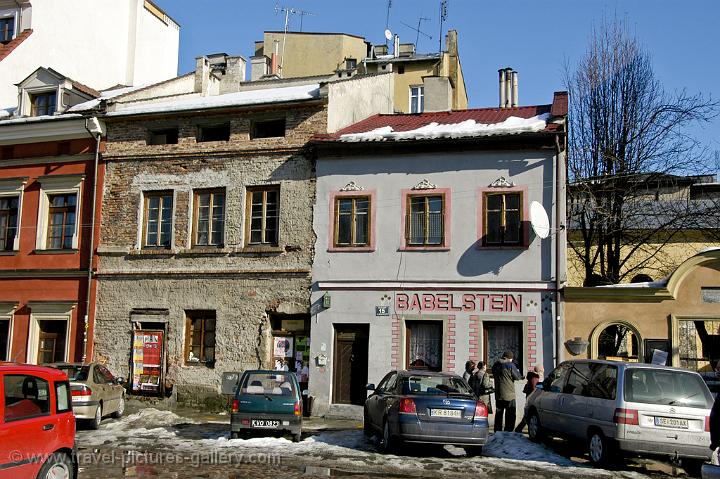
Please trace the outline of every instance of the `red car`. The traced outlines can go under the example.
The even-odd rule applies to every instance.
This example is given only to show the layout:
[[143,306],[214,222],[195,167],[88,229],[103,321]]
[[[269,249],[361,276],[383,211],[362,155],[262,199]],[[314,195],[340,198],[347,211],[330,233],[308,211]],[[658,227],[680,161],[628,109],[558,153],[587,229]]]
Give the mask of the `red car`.
[[10,363],[0,363],[0,479],[41,478],[46,479],[55,478],[74,479],[77,475],[77,466],[75,450],[75,418],[72,410],[71,389],[65,372],[52,368]]

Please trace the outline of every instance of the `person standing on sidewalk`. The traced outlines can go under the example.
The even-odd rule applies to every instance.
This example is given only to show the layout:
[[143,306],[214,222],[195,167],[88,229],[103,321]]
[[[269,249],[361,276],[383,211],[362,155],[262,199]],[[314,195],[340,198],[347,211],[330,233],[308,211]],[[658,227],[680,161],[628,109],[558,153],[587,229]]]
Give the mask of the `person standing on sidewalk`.
[[479,360],[469,380],[469,384],[478,398],[484,402],[487,407],[488,414],[492,414],[493,410],[490,395],[494,392],[489,374],[487,373],[485,363]]
[[463,379],[464,379],[469,383],[475,369],[476,365],[474,361],[472,360],[468,360],[465,364],[465,371],[463,374]]
[[523,378],[513,361],[513,355],[512,351],[505,351],[500,358],[492,367],[492,371],[495,384],[496,406],[496,415],[494,427],[495,432],[503,431],[511,432],[514,430],[516,417],[516,402],[514,382]]
[[[523,389],[523,394],[524,392],[526,398],[535,391],[538,383],[541,379],[544,369],[542,365],[538,365],[534,367],[530,367],[526,376],[527,381]],[[526,425],[526,418],[524,414],[523,417],[518,425],[515,429],[515,432],[522,432]]]

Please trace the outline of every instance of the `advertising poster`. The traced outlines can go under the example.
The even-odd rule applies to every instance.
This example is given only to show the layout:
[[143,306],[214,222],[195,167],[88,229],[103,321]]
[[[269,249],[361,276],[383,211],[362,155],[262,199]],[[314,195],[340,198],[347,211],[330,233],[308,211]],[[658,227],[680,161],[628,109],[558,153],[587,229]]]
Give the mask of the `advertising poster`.
[[290,358],[293,356],[293,337],[285,337],[276,336],[274,339],[274,350],[273,357]]
[[163,331],[158,331],[136,330],[133,334],[133,357],[132,390],[138,391],[159,393],[162,361],[163,343]]

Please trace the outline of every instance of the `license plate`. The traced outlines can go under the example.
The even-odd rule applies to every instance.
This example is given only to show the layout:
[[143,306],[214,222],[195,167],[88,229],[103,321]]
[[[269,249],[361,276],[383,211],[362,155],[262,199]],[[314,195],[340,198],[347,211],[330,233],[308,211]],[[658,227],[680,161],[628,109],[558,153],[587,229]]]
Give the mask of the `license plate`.
[[263,428],[276,428],[279,426],[280,422],[277,420],[251,420],[251,425],[252,427]]
[[443,409],[430,409],[430,417],[444,417],[461,418],[462,414],[461,410]]
[[655,417],[654,422],[656,426],[683,429],[688,429],[688,420],[684,419],[664,417]]

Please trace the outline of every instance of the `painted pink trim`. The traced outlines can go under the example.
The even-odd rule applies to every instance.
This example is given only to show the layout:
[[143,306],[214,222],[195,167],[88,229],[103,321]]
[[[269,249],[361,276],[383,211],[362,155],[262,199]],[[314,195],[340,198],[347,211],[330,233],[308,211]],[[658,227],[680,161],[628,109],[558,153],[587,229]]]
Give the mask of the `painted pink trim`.
[[[526,185],[504,188],[496,188],[486,187],[478,189],[478,196],[477,203],[478,207],[477,214],[477,235],[476,248],[486,250],[499,249],[497,250],[512,249],[528,249],[530,242],[529,204],[528,189]],[[517,245],[484,245],[484,206],[483,202],[485,193],[503,193],[507,192],[522,192],[523,212],[521,227],[522,242]]]
[[[434,189],[425,189],[421,190],[407,189],[401,190],[401,220],[400,228],[401,242],[400,251],[449,251],[451,242],[450,234],[451,230],[451,188],[436,188]],[[431,195],[443,195],[444,199],[443,203],[444,209],[444,221],[443,244],[435,246],[417,246],[407,245],[406,240],[406,224],[407,204],[408,196],[428,196]]]
[[476,361],[480,360],[480,350],[479,346],[480,330],[480,317],[477,315],[469,315],[469,346],[470,360]]
[[453,371],[455,368],[455,327],[456,315],[448,315],[447,318],[447,332],[446,347],[445,364],[443,369],[447,371]]
[[[371,252],[375,251],[376,241],[375,227],[376,219],[376,190],[360,191],[335,191],[330,193],[328,233],[328,252]],[[368,246],[338,247],[334,245],[335,211],[336,199],[342,197],[360,197],[363,196],[370,196],[370,227],[369,229],[370,241]]]
[[537,346],[536,330],[537,316],[529,316],[527,319],[527,338],[526,342],[527,348],[527,354],[528,366],[532,366],[536,364],[537,358]]
[[399,345],[400,333],[400,316],[393,314],[392,317],[391,350],[391,368],[396,370],[399,366],[399,353],[400,349]]

